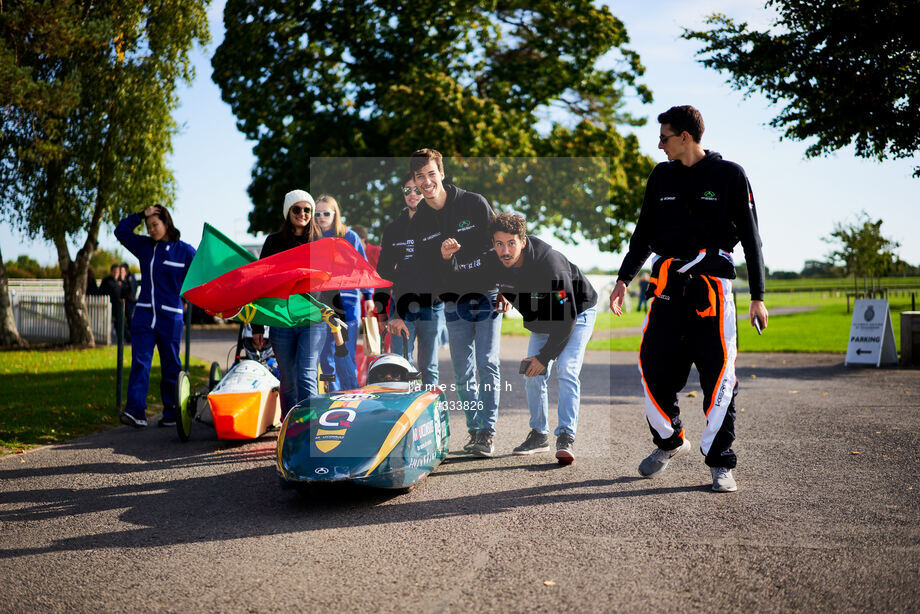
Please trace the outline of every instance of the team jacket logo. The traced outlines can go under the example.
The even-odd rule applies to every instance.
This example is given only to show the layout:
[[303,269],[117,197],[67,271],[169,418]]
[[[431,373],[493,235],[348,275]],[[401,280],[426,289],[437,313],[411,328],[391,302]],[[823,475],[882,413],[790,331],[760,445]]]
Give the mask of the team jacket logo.
[[463,229],[469,227],[472,223],[468,220],[464,220],[459,223],[458,227],[459,229]]
[[716,193],[710,190],[706,190],[701,196],[701,200],[712,201],[717,201],[718,199]]
[[316,446],[322,453],[327,453],[339,445],[344,438],[347,430],[356,418],[356,412],[348,408],[335,408],[327,411],[322,414],[319,419],[320,426],[329,428],[318,428],[314,440]]

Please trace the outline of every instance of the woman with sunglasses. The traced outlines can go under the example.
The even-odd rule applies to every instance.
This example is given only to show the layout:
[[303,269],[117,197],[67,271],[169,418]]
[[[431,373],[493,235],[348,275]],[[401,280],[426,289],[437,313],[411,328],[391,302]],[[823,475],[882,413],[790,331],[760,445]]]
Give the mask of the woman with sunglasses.
[[[270,340],[280,373],[280,395],[282,420],[294,405],[318,394],[318,368],[320,354],[328,336],[328,329],[325,323],[319,322],[305,326],[287,328],[273,327],[270,334]],[[297,189],[285,194],[283,206],[284,221],[280,230],[267,236],[259,257],[264,258],[319,239],[322,235],[313,217],[315,205],[312,196],[305,191]],[[253,325],[253,342],[258,349],[264,344],[264,326]]]
[[[337,380],[328,387],[332,390],[346,390],[358,388],[356,356],[356,348],[361,308],[359,301],[363,298],[365,313],[373,313],[375,309],[372,290],[368,289],[359,290],[341,290],[333,301],[333,306],[348,327],[348,339],[347,343],[348,353],[344,356],[334,356],[334,339],[330,335],[322,351],[320,364],[324,373],[335,372]],[[345,226],[341,219],[341,211],[335,198],[328,194],[322,194],[317,198],[315,216],[323,237],[337,237],[346,239],[363,258],[367,259],[364,247],[356,233]]]

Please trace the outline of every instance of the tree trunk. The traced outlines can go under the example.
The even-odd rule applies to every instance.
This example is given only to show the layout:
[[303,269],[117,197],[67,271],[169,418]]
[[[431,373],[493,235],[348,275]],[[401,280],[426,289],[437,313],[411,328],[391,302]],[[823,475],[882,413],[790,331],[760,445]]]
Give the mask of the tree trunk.
[[28,343],[23,339],[18,332],[13,315],[8,286],[8,282],[7,273],[3,262],[2,253],[0,253],[0,346],[28,347]]
[[79,251],[76,259],[72,261],[69,254],[64,238],[55,237],[54,242],[58,252],[58,257],[64,288],[64,306],[65,314],[70,330],[70,344],[78,346],[86,346],[93,347],[95,344],[85,299],[85,280],[91,251],[84,248]]

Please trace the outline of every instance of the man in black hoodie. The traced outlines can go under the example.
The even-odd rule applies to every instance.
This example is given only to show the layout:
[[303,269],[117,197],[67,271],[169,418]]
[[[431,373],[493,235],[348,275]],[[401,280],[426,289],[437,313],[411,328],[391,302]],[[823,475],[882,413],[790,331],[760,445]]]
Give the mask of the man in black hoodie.
[[742,245],[749,275],[751,299],[749,318],[752,326],[766,329],[768,314],[763,302],[764,270],[753,195],[743,168],[700,146],[704,125],[700,112],[691,106],[676,106],[659,115],[660,131],[659,145],[670,161],[656,165],[649,178],[640,215],[610,298],[611,310],[620,316],[627,285],[654,251],[649,291],[651,302],[641,342],[639,365],[646,395],[646,415],[657,449],[639,464],[639,474],[650,479],[661,473],[670,461],[689,452],[676,397],[687,381],[691,364],[696,364],[704,394],[703,404],[707,420],[699,448],[711,470],[714,492],[730,492],[738,489],[732,472],[737,460],[731,445],[734,440],[735,400],[738,385],[735,373],[737,321],[731,283],[736,275],[731,251],[739,241]]
[[409,361],[413,363],[413,349],[418,339],[418,364],[422,377],[422,384],[430,389],[439,385],[438,341],[440,329],[444,324],[444,307],[440,299],[430,286],[430,281],[418,271],[419,261],[413,258],[414,252],[413,221],[422,197],[414,179],[414,175],[410,172],[402,179],[401,190],[406,206],[398,218],[389,224],[383,232],[380,256],[377,263],[377,271],[380,276],[394,283],[388,308],[388,321],[387,328],[391,336],[391,352],[398,354],[403,354],[403,333],[408,337],[407,353]]
[[[538,238],[527,236],[525,218],[504,212],[492,219],[489,229],[494,251],[483,255],[482,277],[487,285],[496,284],[503,297],[517,308],[523,317],[524,327],[531,332],[526,358],[522,361],[521,371],[525,376],[525,390],[530,413],[530,431],[523,443],[513,450],[513,454],[526,455],[548,451],[548,405],[547,382],[555,361],[559,385],[557,437],[555,458],[561,463],[568,464],[574,461],[573,449],[580,403],[580,374],[586,347],[595,325],[597,294],[582,272],[563,255]],[[459,249],[459,245],[447,244],[444,251],[453,252]]]
[[[493,438],[497,419],[500,390],[499,365],[499,348],[501,328],[501,313],[496,310],[497,291],[494,285],[482,284],[476,272],[482,265],[482,254],[490,248],[491,240],[487,230],[493,211],[483,195],[463,190],[446,182],[441,154],[433,149],[423,149],[413,153],[410,159],[410,169],[424,199],[413,221],[415,272],[420,283],[439,294],[445,305],[444,310],[449,339],[449,345],[458,396],[465,413],[470,439],[463,448],[477,456],[490,457],[494,454]],[[442,253],[442,245],[451,238],[464,245],[455,255],[463,273],[452,273],[448,257]]]

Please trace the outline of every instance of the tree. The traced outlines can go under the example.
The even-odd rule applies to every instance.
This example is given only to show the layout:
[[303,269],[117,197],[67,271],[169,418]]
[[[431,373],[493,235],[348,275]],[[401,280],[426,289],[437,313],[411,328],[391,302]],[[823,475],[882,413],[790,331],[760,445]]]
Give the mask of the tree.
[[[32,238],[39,237],[54,243],[65,289],[65,309],[73,345],[93,344],[84,297],[85,272],[96,249],[100,224],[113,221],[149,202],[169,203],[173,199],[172,174],[165,164],[176,126],[171,114],[177,103],[177,81],[192,78],[188,54],[195,41],[207,41],[206,0],[130,2],[126,0],[110,0],[102,3],[23,0],[11,6],[0,6],[0,216]],[[72,259],[68,245],[83,241]]]
[[839,267],[835,266],[833,262],[829,262],[816,260],[806,260],[803,268],[801,272],[801,277],[806,278],[837,278],[844,277],[845,273]]
[[20,335],[16,326],[12,310],[5,266],[2,259],[2,253],[0,253],[0,347],[7,346],[12,346],[25,347],[27,344]]
[[[731,86],[749,95],[758,91],[774,104],[786,104],[780,113],[769,124],[784,131],[785,137],[796,140],[817,139],[805,149],[808,157],[818,157],[855,143],[856,156],[878,160],[908,158],[920,151],[920,131],[917,126],[916,109],[920,107],[920,44],[915,25],[920,22],[919,0],[866,2],[858,0],[767,0],[779,13],[771,31],[756,31],[721,14],[712,15],[706,22],[712,29],[703,31],[684,30],[683,38],[700,40],[706,45],[697,53],[703,66],[729,72]],[[920,178],[920,165],[913,174]]]
[[[283,2],[279,0],[228,0],[223,17],[227,35],[213,57],[213,77],[236,116],[238,128],[253,141],[257,160],[249,190],[255,208],[249,217],[251,232],[276,230],[280,224],[283,193],[299,186],[334,194],[341,202],[350,223],[362,223],[374,234],[403,203],[395,188],[408,167],[404,158],[425,145],[453,158],[447,172],[474,181],[491,200],[526,214],[535,230],[550,224],[565,241],[580,235],[601,241],[605,249],[616,249],[628,239],[624,220],[635,219],[652,161],[640,153],[637,137],[620,135],[616,127],[645,124],[622,110],[627,91],[648,103],[652,94],[636,80],[645,72],[636,53],[624,47],[629,42],[625,27],[606,7],[596,8],[589,0],[477,1],[318,0],[314,2]],[[546,192],[545,173],[523,173],[538,167],[531,162],[555,157],[595,158],[552,170],[554,184],[570,189]],[[613,68],[598,68],[600,57],[610,58]],[[328,159],[321,180],[317,180],[317,164]]]
[[847,275],[852,274],[854,278],[854,287],[858,289],[858,278],[863,277],[865,290],[875,289],[877,280],[891,271],[898,259],[892,251],[900,247],[898,243],[882,236],[880,228],[883,223],[881,219],[873,221],[864,210],[853,223],[846,224],[837,222],[830,236],[822,239],[826,242],[839,244],[839,248],[830,253],[828,257],[833,263],[842,263]]

